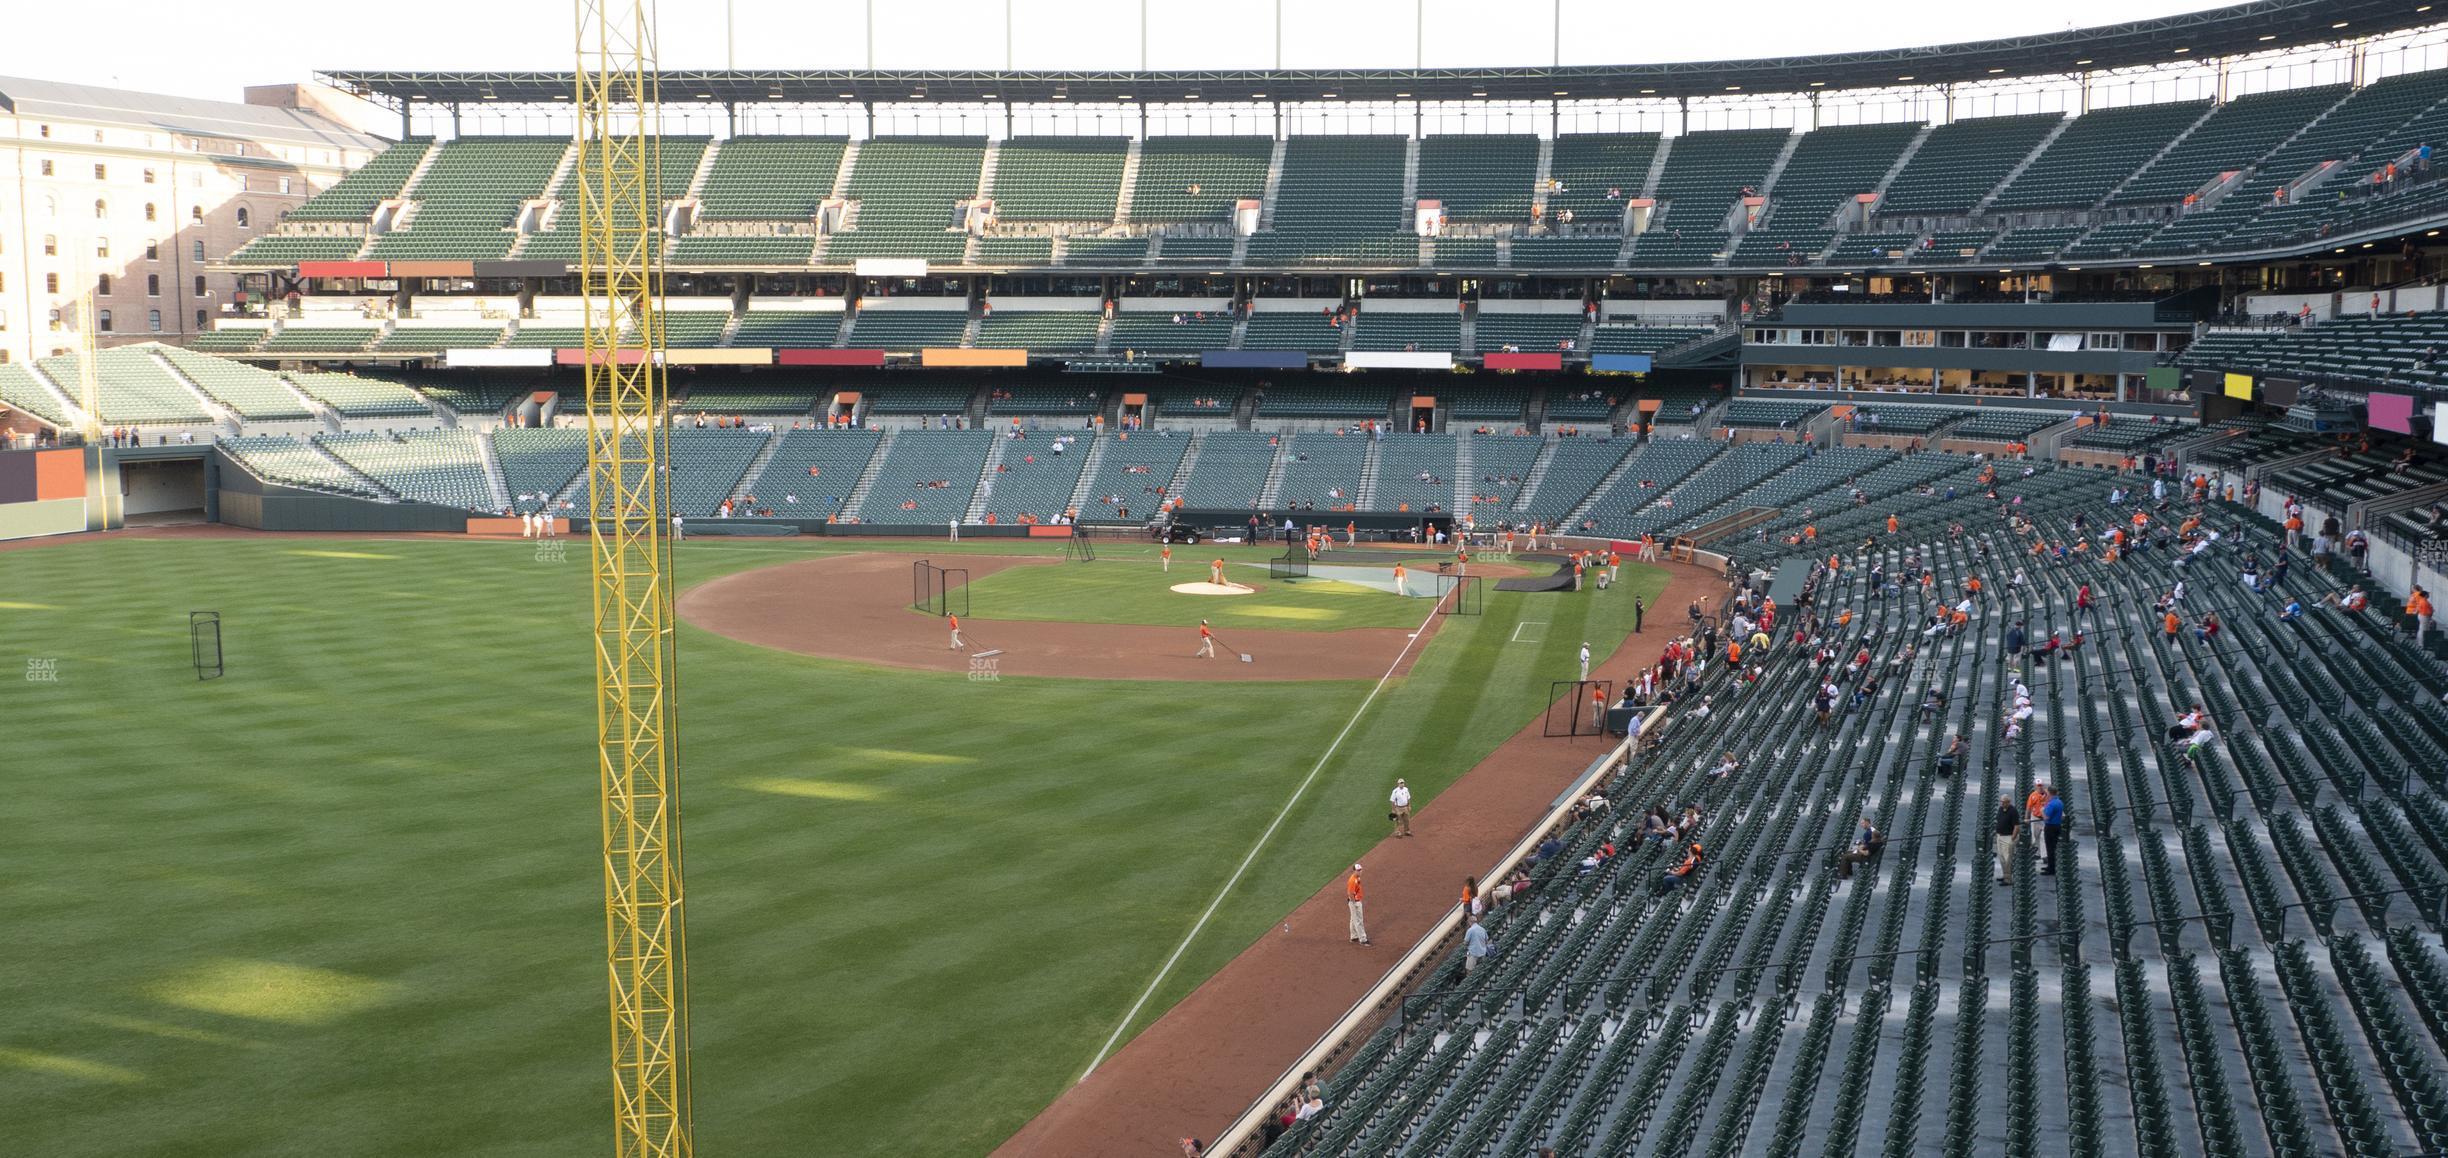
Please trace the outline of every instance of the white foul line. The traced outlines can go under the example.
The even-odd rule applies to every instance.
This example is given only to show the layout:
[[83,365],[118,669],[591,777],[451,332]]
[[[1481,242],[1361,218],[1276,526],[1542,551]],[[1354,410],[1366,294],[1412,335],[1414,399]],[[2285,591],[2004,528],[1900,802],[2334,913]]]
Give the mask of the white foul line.
[[1117,1042],[1265,846],[1390,679],[1405,656],[1441,610],[1445,598],[1440,596],[1431,610],[1317,762],[1305,779],[1300,783],[1186,935],[1098,1051],[1079,1080],[1084,1082],[1111,1052]]

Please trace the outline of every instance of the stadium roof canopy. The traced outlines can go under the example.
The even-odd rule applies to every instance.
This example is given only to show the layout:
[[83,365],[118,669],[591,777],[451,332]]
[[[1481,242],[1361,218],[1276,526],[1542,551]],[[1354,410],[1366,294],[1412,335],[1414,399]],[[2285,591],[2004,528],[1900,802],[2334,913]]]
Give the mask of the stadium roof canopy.
[[[1599,66],[1432,69],[1148,71],[764,70],[678,70],[659,74],[665,103],[1089,103],[1631,100],[1940,85],[2162,65],[2292,48],[2427,27],[2448,19],[2415,0],[2259,0],[2253,2],[2121,24],[1968,43],[1771,59]],[[569,100],[574,84],[569,72],[437,72],[330,70],[320,76],[339,88],[394,104],[548,103]]]

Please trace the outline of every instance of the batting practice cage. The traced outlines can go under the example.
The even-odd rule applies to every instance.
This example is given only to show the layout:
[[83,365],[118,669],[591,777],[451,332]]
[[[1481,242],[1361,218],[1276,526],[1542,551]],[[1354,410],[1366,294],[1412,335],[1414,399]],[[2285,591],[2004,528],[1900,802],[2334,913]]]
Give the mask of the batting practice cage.
[[1613,680],[1560,680],[1552,681],[1551,700],[1544,720],[1544,735],[1550,738],[1606,735],[1605,723],[1607,712],[1613,705]]
[[914,609],[926,614],[941,616],[969,614],[969,570],[964,568],[942,568],[922,559],[913,563],[913,593],[911,603]]
[[1437,574],[1438,611],[1443,614],[1475,616],[1481,614],[1482,600],[1482,576],[1455,574],[1448,570]]
[[1312,556],[1307,544],[1297,542],[1290,545],[1283,556],[1269,561],[1268,568],[1271,582],[1309,578]]

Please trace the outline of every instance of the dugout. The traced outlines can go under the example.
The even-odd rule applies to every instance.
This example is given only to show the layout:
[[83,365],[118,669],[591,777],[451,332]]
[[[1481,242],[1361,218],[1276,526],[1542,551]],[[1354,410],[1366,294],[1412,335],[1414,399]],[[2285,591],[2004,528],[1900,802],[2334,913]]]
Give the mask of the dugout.
[[1247,508],[1183,508],[1173,513],[1172,525],[1195,527],[1206,538],[1246,538],[1250,533],[1253,514],[1262,518],[1260,542],[1283,542],[1285,519],[1293,521],[1296,534],[1303,528],[1323,527],[1333,531],[1339,543],[1348,526],[1365,542],[1432,542],[1432,530],[1441,529],[1452,535],[1455,526],[1453,513],[1442,511],[1427,512],[1285,511],[1254,511]]

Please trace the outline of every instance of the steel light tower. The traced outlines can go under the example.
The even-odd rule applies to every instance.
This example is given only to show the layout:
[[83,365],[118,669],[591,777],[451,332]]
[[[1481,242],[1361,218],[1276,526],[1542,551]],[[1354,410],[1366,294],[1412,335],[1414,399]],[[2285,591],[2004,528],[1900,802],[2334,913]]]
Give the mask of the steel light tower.
[[599,761],[616,1156],[662,1158],[692,1154],[672,576],[663,352],[660,162],[653,0],[576,0],[576,203],[586,315],[584,353]]

